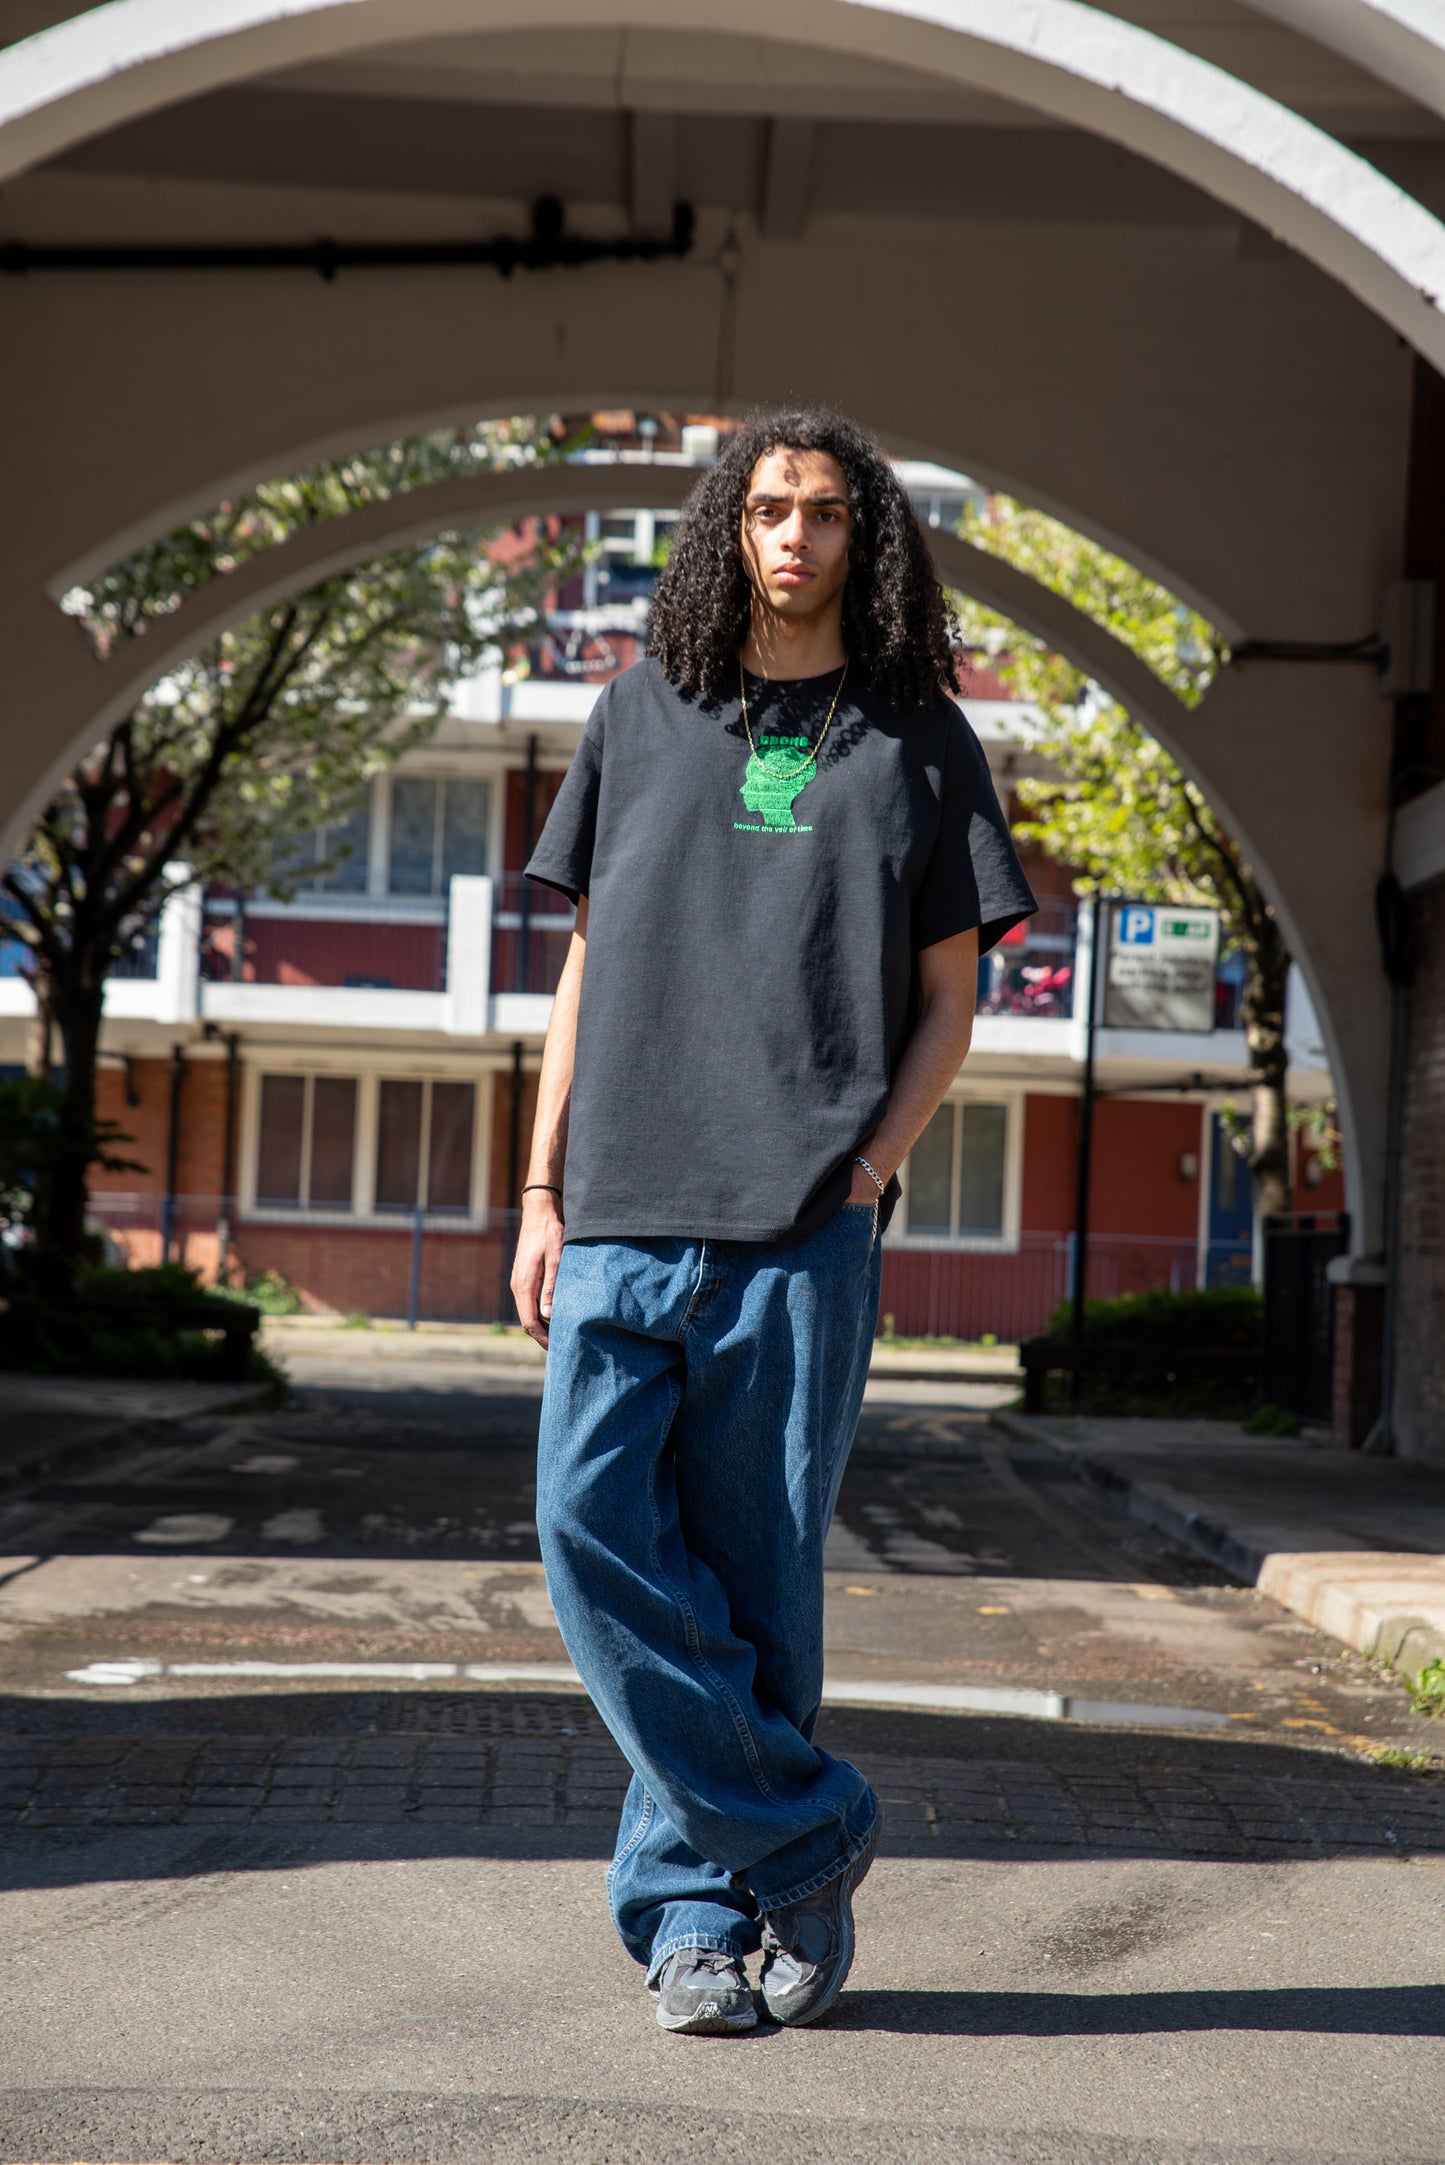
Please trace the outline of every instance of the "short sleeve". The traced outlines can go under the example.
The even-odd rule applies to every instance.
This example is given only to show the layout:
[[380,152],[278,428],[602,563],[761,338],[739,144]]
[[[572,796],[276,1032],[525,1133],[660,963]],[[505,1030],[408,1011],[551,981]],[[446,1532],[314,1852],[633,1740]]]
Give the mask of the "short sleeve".
[[977,926],[980,955],[988,951],[1015,925],[1036,912],[1038,906],[1023,874],[980,742],[963,715],[955,706],[948,721],[941,784],[941,818],[933,850],[912,906],[911,935],[915,952]]
[[599,803],[607,695],[606,687],[593,707],[571,765],[554,801],[532,855],[524,869],[526,877],[565,893],[574,904],[589,891]]

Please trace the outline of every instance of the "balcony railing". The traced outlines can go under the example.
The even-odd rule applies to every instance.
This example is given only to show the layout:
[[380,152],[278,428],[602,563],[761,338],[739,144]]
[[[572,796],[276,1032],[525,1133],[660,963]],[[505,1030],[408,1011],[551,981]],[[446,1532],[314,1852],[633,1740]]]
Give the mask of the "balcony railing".
[[390,910],[384,897],[376,899],[374,916],[348,913],[340,918],[268,908],[264,912],[240,910],[232,900],[207,900],[202,922],[200,970],[203,982],[444,992],[447,985],[447,923],[432,911],[428,921]]
[[980,1016],[1017,1016],[1044,1019],[1068,1019],[1072,1016],[1076,975],[1077,909],[1071,899],[1045,897],[1037,914],[981,961],[976,1012]]
[[556,991],[575,923],[575,910],[562,895],[526,880],[521,874],[505,874],[494,882],[491,957],[491,988],[494,993],[552,994]]
[[[575,924],[575,911],[563,896],[511,874],[453,878],[446,899],[357,895],[304,897],[291,905],[237,900],[181,886],[156,926],[111,972],[105,1007],[111,1018],[179,1024],[204,1018],[231,1024],[274,1022],[424,1031],[473,1038],[495,1031],[528,1038],[543,1032]],[[1045,1030],[1035,1039],[1023,1025],[1067,1022],[1074,1017],[1080,968],[1077,913],[1070,897],[1048,897],[1039,912],[980,964],[976,1013],[1000,1026],[980,1033],[979,1050],[1067,1054],[1072,1033]],[[13,1017],[32,1011],[24,946],[0,940],[0,1014]],[[1239,968],[1226,959],[1216,983],[1216,1029],[1223,1035],[1238,1030]],[[1242,1059],[1237,1039],[1219,1043],[1217,1058],[1231,1067]],[[1167,1033],[1159,1033],[1158,1054],[1166,1056]]]
[[[134,943],[130,949],[116,960],[107,974],[110,980],[137,981],[154,981],[158,974],[159,932],[153,927]],[[29,975],[30,949],[19,940],[0,939],[0,979],[18,979]]]

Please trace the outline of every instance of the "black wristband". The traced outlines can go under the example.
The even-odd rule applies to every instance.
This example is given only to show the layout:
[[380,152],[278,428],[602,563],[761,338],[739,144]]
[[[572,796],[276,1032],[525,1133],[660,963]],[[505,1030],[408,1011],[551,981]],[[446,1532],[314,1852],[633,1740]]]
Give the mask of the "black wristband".
[[531,1183],[523,1186],[520,1192],[524,1195],[529,1192],[537,1190],[554,1193],[559,1196],[563,1193],[562,1187],[547,1183]]

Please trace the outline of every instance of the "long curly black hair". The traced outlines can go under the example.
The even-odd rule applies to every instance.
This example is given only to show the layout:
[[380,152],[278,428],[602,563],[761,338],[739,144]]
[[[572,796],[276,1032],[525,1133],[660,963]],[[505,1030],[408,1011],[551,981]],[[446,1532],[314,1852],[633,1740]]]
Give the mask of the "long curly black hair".
[[668,562],[659,577],[652,608],[648,651],[683,695],[708,701],[735,688],[738,655],[750,629],[751,593],[741,540],[745,493],[758,461],[778,448],[817,452],[834,458],[846,479],[854,530],[843,600],[842,635],[853,670],[893,707],[926,706],[955,687],[958,658],[953,643],[954,622],[909,498],[878,446],[852,422],[825,409],[757,414],[725,439],[720,456],[687,499]]

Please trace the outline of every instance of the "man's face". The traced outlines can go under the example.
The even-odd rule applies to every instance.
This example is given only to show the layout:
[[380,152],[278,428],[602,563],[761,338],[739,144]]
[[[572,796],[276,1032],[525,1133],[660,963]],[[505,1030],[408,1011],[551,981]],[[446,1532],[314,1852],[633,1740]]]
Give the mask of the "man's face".
[[845,478],[837,462],[824,453],[781,448],[759,459],[750,479],[744,505],[742,535],[744,558],[755,596],[775,615],[798,620],[813,616],[835,601],[846,581],[853,524]]

